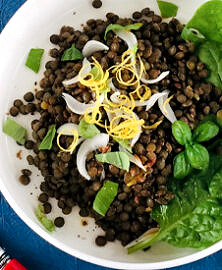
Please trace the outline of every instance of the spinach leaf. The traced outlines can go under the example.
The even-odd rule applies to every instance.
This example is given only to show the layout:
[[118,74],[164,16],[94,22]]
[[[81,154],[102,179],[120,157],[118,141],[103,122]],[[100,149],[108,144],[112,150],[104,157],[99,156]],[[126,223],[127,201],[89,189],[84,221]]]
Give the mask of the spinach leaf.
[[192,168],[189,162],[186,157],[184,152],[180,152],[174,159],[174,177],[177,179],[182,179],[184,178],[191,172]]
[[177,121],[175,121],[172,125],[172,130],[174,138],[178,141],[177,142],[181,144],[181,145],[185,145],[186,143],[191,142],[192,138],[192,134],[190,129],[188,125],[184,122],[179,120]]
[[212,179],[209,186],[209,191],[212,197],[214,198],[218,198],[222,199],[222,180],[221,182],[222,178],[222,169],[216,173]]
[[194,129],[193,134],[193,140],[197,142],[202,142],[207,141],[211,139],[216,136],[219,132],[219,127],[214,122],[210,121],[206,121],[201,123]]
[[86,122],[84,118],[82,118],[78,126],[79,135],[83,137],[84,138],[92,138],[96,135],[100,133],[100,132],[97,127],[93,124],[90,124]]
[[44,51],[44,49],[31,49],[27,58],[25,65],[28,67],[36,73],[38,73],[40,68],[41,61]]
[[62,61],[66,61],[79,60],[83,59],[83,56],[81,52],[76,48],[75,49],[74,43],[71,48],[67,49],[63,54],[61,60]]
[[184,40],[188,40],[196,44],[198,44],[204,42],[206,40],[204,36],[200,33],[199,32],[198,30],[191,28],[185,27],[182,32],[181,36]]
[[195,143],[187,145],[186,144],[185,153],[186,157],[190,163],[193,168],[197,169],[202,170],[208,167],[209,161],[209,154],[206,148],[203,146],[199,144]]
[[23,145],[24,145],[26,137],[27,131],[26,129],[16,122],[10,118],[8,117],[6,121],[3,124],[3,132],[14,139],[14,140]]
[[56,125],[54,124],[50,126],[46,135],[43,139],[40,145],[39,146],[39,150],[50,150],[52,147],[52,143],[56,133]]
[[93,209],[98,213],[103,216],[105,216],[106,213],[110,206],[117,194],[118,190],[118,184],[111,181],[108,181],[104,183],[103,187],[99,190],[93,203]]
[[129,171],[130,162],[129,158],[127,154],[123,152],[108,152],[110,153],[100,154],[95,155],[96,159],[100,162],[104,162],[115,165],[117,167],[124,170]]
[[[216,182],[221,185],[222,179],[221,171],[222,161],[222,155],[217,155],[211,154],[209,167],[203,171],[194,171],[186,180],[183,184],[178,184],[178,180],[173,180],[171,183],[171,191],[172,189],[176,197],[167,205],[161,205],[154,208],[151,214],[152,219],[153,219],[160,224],[160,230],[150,238],[144,239],[136,244],[127,249],[130,254],[131,253],[148,247],[158,241],[165,241],[177,247],[186,247],[203,249],[222,239],[222,201],[212,197],[207,186],[211,185],[211,179],[215,179]],[[213,178],[219,173],[221,175],[217,179]]]
[[141,23],[134,23],[136,24],[131,24],[124,26],[117,24],[111,24],[107,26],[104,37],[105,41],[107,39],[107,35],[109,31],[124,30],[128,31],[133,30],[137,30],[141,28],[143,24]]
[[162,17],[165,18],[175,17],[177,15],[178,7],[178,6],[172,3],[165,1],[157,0],[157,1],[161,14]]

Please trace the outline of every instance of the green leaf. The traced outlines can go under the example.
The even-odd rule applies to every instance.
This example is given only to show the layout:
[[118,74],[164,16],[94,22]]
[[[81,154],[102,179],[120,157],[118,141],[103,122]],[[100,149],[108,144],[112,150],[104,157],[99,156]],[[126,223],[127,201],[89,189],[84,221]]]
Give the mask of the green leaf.
[[[184,183],[178,182],[178,180],[171,180],[171,189],[174,193],[175,197],[168,205],[161,205],[154,208],[151,214],[152,219],[156,221],[160,226],[160,230],[151,237],[144,238],[135,245],[129,248],[127,252],[131,253],[146,248],[158,241],[165,241],[177,247],[203,249],[208,247],[218,241],[222,239],[222,206],[221,201],[211,197],[208,187],[211,183],[210,182],[218,172],[221,173],[222,159],[222,155],[217,155],[211,154],[209,167],[203,171],[195,171],[188,177]],[[216,180],[222,183],[222,176]]]
[[24,145],[26,137],[27,130],[16,122],[10,118],[8,117],[6,121],[3,124],[3,132],[14,139],[14,140],[23,145]]
[[50,126],[46,135],[39,146],[39,150],[50,150],[52,147],[52,143],[56,133],[56,125],[54,124]]
[[216,173],[212,179],[209,186],[209,191],[211,195],[213,198],[217,198],[222,199],[222,169]]
[[133,30],[137,30],[141,28],[143,24],[141,23],[134,23],[136,24],[132,24],[124,26],[117,24],[111,24],[107,26],[104,37],[105,41],[107,38],[107,33],[112,30],[113,31],[120,30],[124,30],[128,31]]
[[197,54],[202,62],[206,65],[210,73],[208,78],[206,79],[210,82],[221,89],[222,89],[222,46],[220,43],[210,42],[208,41],[203,43],[198,47]]
[[94,66],[91,70],[90,72],[93,76],[95,81],[96,80],[100,80],[102,77],[102,75],[100,71],[97,66]]
[[128,150],[128,151],[132,153],[132,148],[130,144],[130,140],[126,139],[114,139],[115,141],[119,143],[119,145],[120,145],[124,148]]
[[186,143],[191,142],[192,138],[192,134],[190,129],[188,125],[184,122],[179,120],[177,121],[175,121],[172,125],[172,130],[174,138],[178,141],[177,142],[181,144],[181,145],[185,145]]
[[174,159],[174,178],[178,179],[182,179],[184,178],[191,172],[192,168],[188,160],[187,160],[184,152],[180,152]]
[[123,152],[110,152],[108,153],[102,154],[98,154],[95,156],[98,161],[101,162],[105,162],[114,165],[119,168],[124,170],[129,171],[130,162],[129,158],[127,154]]
[[103,216],[105,216],[110,206],[117,194],[118,190],[118,184],[111,181],[108,181],[104,183],[103,187],[99,190],[93,203],[93,209],[98,213]]
[[27,58],[25,65],[35,72],[36,73],[38,73],[40,68],[41,62],[42,57],[44,52],[44,49],[31,49]]
[[44,213],[44,209],[42,205],[38,205],[37,209],[35,211],[36,216],[38,219],[47,230],[51,232],[55,231],[55,227],[53,221],[47,218]]
[[222,127],[222,110],[220,110],[217,112],[216,119],[216,123],[218,124],[221,129]]
[[203,42],[206,41],[205,37],[200,33],[199,32],[199,31],[195,29],[197,31],[194,31],[194,29],[186,27],[185,26],[182,32],[181,36],[184,40],[188,40],[194,43],[194,44],[198,44]]
[[199,144],[195,143],[188,145],[186,145],[185,151],[186,157],[190,163],[193,168],[197,169],[202,170],[208,167],[209,161],[209,154],[206,148],[203,146]]
[[74,43],[71,48],[67,49],[63,54],[61,60],[62,61],[66,61],[79,60],[83,59],[83,56],[81,52],[76,48],[75,49]]
[[84,138],[92,138],[96,135],[100,133],[100,131],[98,129],[94,124],[90,124],[86,122],[84,118],[82,118],[78,126],[79,135]]
[[157,0],[157,1],[161,14],[162,17],[165,18],[175,17],[177,15],[178,7],[178,6],[172,3],[165,1]]
[[197,142],[202,142],[207,141],[211,139],[216,136],[219,132],[219,127],[214,122],[210,121],[206,121],[201,123],[194,129],[193,134],[193,140]]

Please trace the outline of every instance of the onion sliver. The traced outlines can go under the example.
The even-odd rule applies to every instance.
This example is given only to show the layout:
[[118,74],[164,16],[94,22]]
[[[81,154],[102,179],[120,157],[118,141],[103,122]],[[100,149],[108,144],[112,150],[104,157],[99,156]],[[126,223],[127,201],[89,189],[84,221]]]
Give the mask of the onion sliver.
[[[138,134],[131,140],[131,144],[130,144],[132,148],[135,144],[136,144],[140,137],[142,132],[142,130],[141,126],[138,127],[139,131]],[[134,113],[136,120],[139,120],[139,118],[136,113]]]
[[121,152],[125,152],[128,156],[130,160],[130,162],[134,163],[136,165],[143,170],[146,171],[146,169],[143,165],[141,161],[139,160],[133,155],[124,148],[120,146],[119,145],[119,149]]
[[158,99],[158,105],[163,115],[172,123],[175,123],[173,122],[177,121],[175,114],[171,107],[169,103],[166,104],[166,108],[165,109],[167,110],[164,110],[164,103],[168,97],[169,93],[169,91],[167,94],[163,96]]
[[[64,86],[67,87],[76,83],[79,81],[78,75],[73,78],[68,80],[64,80],[63,83]],[[86,57],[83,59],[82,66],[85,66],[85,72],[86,74],[90,72],[91,70],[90,62],[88,61]]]
[[141,81],[145,84],[155,84],[159,82],[165,78],[165,77],[169,75],[170,72],[168,71],[164,71],[166,72],[163,72],[155,79],[148,80],[144,78],[144,75],[141,79]]
[[59,133],[63,132],[63,135],[72,136],[73,134],[72,130],[77,130],[78,132],[78,125],[73,123],[67,123],[65,124],[64,124],[57,129],[57,133],[59,134]]
[[[74,113],[82,115],[84,114],[85,110],[91,107],[95,107],[96,106],[96,102],[89,104],[82,103],[80,102],[76,99],[70,95],[65,93],[63,93],[63,97],[69,109]],[[103,103],[104,99],[104,94],[103,92],[100,96],[100,101],[99,99],[100,104]]]
[[117,36],[123,40],[127,44],[129,49],[133,50],[137,44],[137,40],[136,36],[132,32],[124,30],[118,30],[114,31]]
[[77,153],[77,167],[79,172],[82,176],[88,180],[90,180],[91,177],[89,175],[86,169],[86,159],[88,154],[93,151],[99,148],[100,147],[104,147],[108,144],[109,140],[109,135],[104,133],[100,133],[92,138],[93,139],[88,139],[83,142],[80,147]]
[[87,42],[83,48],[82,53],[84,57],[88,57],[92,55],[92,54],[96,52],[105,50],[109,50],[109,47],[103,43],[95,40],[91,40]]

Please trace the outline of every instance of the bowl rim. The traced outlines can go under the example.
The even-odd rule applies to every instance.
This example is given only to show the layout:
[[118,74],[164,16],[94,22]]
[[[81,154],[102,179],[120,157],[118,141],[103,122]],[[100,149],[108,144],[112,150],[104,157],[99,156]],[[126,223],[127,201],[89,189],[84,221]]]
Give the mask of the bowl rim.
[[[49,243],[64,252],[70,255],[91,263],[105,267],[113,268],[118,269],[157,269],[164,269],[179,266],[193,262],[208,256],[222,249],[222,240],[216,243],[210,247],[201,251],[195,253],[184,257],[152,263],[127,263],[103,259],[95,256],[89,255],[77,250],[78,249],[68,247],[68,246],[56,239],[48,233],[30,218],[16,202],[16,201],[11,195],[9,191],[5,186],[1,178],[1,172],[0,175],[0,190],[7,201],[12,208],[18,216],[22,219],[25,224],[29,227],[37,234]],[[19,20],[23,17],[22,14],[25,11],[29,9],[36,0],[27,0],[16,12],[5,26],[0,35],[0,48],[3,39],[4,40],[14,27]]]

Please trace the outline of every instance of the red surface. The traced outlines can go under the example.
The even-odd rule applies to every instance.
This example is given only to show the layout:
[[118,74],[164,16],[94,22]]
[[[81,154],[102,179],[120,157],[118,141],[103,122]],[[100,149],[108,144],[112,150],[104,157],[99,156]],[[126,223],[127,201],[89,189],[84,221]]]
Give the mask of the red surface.
[[19,263],[16,259],[12,259],[4,268],[4,270],[27,270],[27,268],[26,268]]

